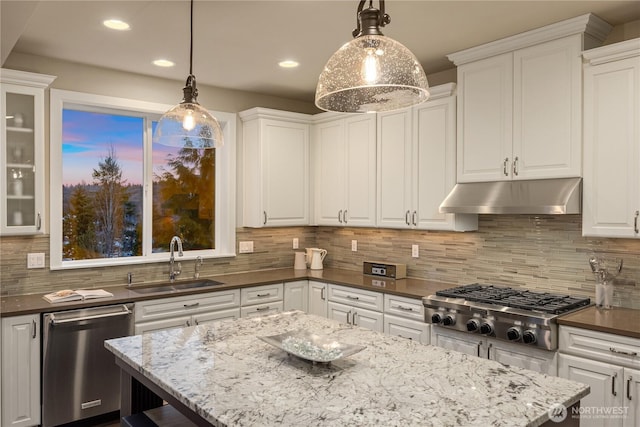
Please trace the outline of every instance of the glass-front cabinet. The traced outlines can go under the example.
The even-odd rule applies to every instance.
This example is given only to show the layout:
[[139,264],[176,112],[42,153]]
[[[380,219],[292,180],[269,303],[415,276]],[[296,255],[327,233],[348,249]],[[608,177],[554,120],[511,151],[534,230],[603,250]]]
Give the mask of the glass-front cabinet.
[[31,234],[44,233],[43,227],[45,175],[44,171],[45,155],[44,130],[44,115],[45,91],[56,77],[13,70],[1,69],[0,74],[1,90],[0,115],[5,118],[0,121],[0,168],[3,178],[0,182],[0,234],[5,235]]

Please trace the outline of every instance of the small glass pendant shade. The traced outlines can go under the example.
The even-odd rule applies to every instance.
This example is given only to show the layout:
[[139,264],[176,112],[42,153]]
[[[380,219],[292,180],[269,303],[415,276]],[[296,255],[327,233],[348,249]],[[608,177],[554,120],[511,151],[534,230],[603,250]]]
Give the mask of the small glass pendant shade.
[[204,108],[198,102],[181,102],[163,115],[158,122],[153,137],[153,142],[163,145],[182,148],[191,148],[202,149],[219,148],[223,146],[223,135],[221,127],[218,121]]
[[388,37],[381,35],[362,35],[344,45],[329,59],[320,76],[316,91],[315,104],[321,109],[329,111],[356,113],[394,110],[417,104],[427,100],[429,96],[427,79],[422,67],[414,55],[402,44]]

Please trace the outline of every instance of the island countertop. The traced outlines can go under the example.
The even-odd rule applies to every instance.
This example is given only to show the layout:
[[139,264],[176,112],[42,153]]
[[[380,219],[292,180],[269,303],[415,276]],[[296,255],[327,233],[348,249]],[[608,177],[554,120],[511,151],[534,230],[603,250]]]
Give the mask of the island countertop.
[[[537,426],[549,421],[549,409],[558,404],[570,407],[590,392],[587,385],[518,368],[448,350],[411,341],[300,312],[287,312],[271,316],[233,320],[109,340],[105,344],[120,363],[143,376],[211,425],[278,426],[316,425],[403,426]],[[310,363],[288,355],[258,338],[301,329],[345,343],[367,346],[363,351],[327,365]]]

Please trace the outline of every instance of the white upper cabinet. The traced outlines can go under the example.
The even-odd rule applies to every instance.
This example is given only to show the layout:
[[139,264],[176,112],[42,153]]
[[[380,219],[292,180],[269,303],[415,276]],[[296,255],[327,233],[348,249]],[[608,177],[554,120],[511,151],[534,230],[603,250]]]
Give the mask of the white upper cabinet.
[[439,206],[456,183],[456,130],[454,83],[430,88],[430,100],[411,109],[380,113],[378,119],[378,226],[392,228],[413,228],[433,230],[447,230],[464,231],[477,229],[477,215],[443,214],[439,213]]
[[0,118],[0,168],[3,177],[0,181],[0,235],[36,234],[44,232],[45,180],[44,163],[45,142],[44,115],[45,90],[56,77],[5,69],[0,71]]
[[243,214],[242,226],[249,227],[288,226],[309,225],[309,125],[310,115],[259,108],[255,108],[239,113],[243,123],[243,160],[242,164],[243,188]]
[[318,114],[314,131],[313,146],[315,205],[315,221],[317,225],[350,226],[375,226],[376,142],[376,121],[374,115],[351,115],[347,118],[338,118],[328,113]]
[[586,62],[584,69],[584,168],[583,191],[583,235],[588,236],[640,238],[640,129],[637,121],[640,116],[640,38],[583,52]]
[[581,130],[582,82],[580,53],[583,49],[598,46],[604,39],[612,27],[594,15],[588,14],[447,56],[458,66],[458,182],[464,182],[571,177],[582,176]]

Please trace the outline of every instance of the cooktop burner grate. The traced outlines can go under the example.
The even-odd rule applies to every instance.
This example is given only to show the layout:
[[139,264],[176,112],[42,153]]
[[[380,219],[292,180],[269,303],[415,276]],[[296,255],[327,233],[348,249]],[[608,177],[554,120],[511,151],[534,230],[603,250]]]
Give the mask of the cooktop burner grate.
[[452,298],[462,298],[468,301],[478,302],[493,305],[554,314],[564,313],[590,304],[589,298],[555,294],[544,292],[538,292],[505,287],[500,287],[491,285],[471,284],[435,292],[435,295]]

